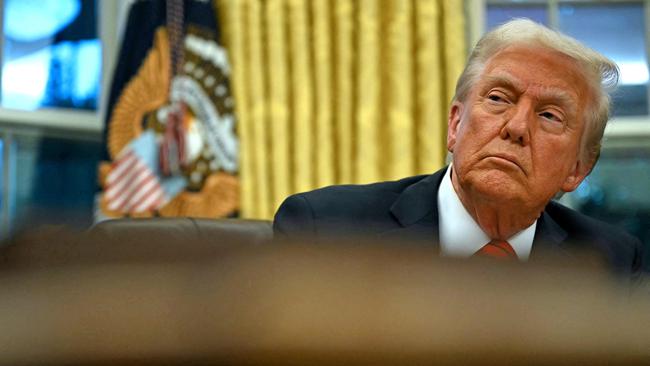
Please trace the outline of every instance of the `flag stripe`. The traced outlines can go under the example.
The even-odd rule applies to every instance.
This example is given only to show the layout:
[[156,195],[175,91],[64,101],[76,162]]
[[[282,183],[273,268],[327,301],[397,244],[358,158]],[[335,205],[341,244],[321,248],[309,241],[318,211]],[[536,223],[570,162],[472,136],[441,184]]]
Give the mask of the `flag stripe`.
[[136,157],[134,160],[128,163],[123,165],[126,166],[126,170],[121,168],[121,171],[111,175],[107,176],[107,191],[121,190],[123,185],[128,181],[128,177],[134,174],[134,170],[138,165],[138,161]]
[[153,172],[131,149],[127,149],[121,154],[113,164],[113,168],[107,177],[107,186],[105,192],[105,196],[109,210],[124,212],[141,212],[152,209],[159,208],[165,201],[165,193],[159,183],[158,178]]
[[139,212],[152,209],[158,208],[162,199],[164,195],[162,189],[158,189],[152,194],[147,196],[145,200],[143,200],[140,204],[135,207],[134,212]]
[[154,202],[147,208],[145,209],[150,210],[157,209],[161,207],[166,203],[169,202],[164,194],[162,194],[159,199],[158,199]]
[[119,207],[120,210],[127,213],[136,201],[135,196],[139,197],[148,193],[154,185],[150,185],[148,181],[144,185],[140,186],[133,186],[137,189],[130,191],[128,195],[122,202]]
[[112,186],[107,188],[106,193],[108,198],[113,199],[118,197],[126,193],[129,188],[133,186],[134,181],[143,179],[142,177],[150,176],[151,175],[146,168],[141,167],[133,168],[130,174],[124,176]]
[[145,187],[140,187],[140,190],[136,194],[132,195],[126,203],[122,210],[126,212],[132,211],[134,207],[138,205],[140,201],[159,190],[160,188],[157,182],[153,181],[153,184],[149,184]]
[[144,177],[152,175],[147,167],[141,164],[136,164],[130,171],[123,175],[121,179],[115,183],[115,185],[108,188],[107,191],[107,197],[110,197],[112,200],[115,196],[116,199],[126,194],[130,194],[130,190],[137,189],[136,183],[144,178]]
[[154,178],[156,178],[154,176],[150,175],[146,181],[142,183],[138,192],[134,195],[130,201],[132,202],[131,206],[135,206],[150,189],[158,185]]
[[107,185],[111,184],[120,177],[126,171],[132,167],[138,160],[136,156],[130,151],[124,158],[117,161],[113,164],[113,168],[111,172],[107,177]]
[[121,204],[120,204],[118,209],[125,212],[129,210],[126,208],[128,208],[133,200],[133,196],[134,196],[143,188],[139,185],[135,184],[130,184],[129,187],[128,191],[124,195],[120,197]]

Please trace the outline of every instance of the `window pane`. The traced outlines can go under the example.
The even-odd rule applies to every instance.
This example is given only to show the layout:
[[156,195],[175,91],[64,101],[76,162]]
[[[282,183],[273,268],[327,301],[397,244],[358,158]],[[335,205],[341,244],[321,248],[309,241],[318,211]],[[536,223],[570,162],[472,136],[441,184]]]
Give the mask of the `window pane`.
[[101,70],[101,44],[98,38],[95,0],[4,0],[4,38],[2,66],[1,105],[7,108],[31,110],[43,107],[57,107],[93,110],[97,109]]
[[514,18],[528,18],[539,23],[547,25],[548,23],[547,8],[543,5],[507,4],[509,5],[493,5],[489,4],[487,8],[487,20],[486,25],[488,30],[493,28]]
[[5,183],[3,178],[4,178],[5,163],[4,156],[5,155],[4,150],[4,145],[5,141],[4,137],[0,137],[0,241],[6,237],[7,233],[4,232],[5,228],[4,227],[4,214],[3,205],[5,204],[4,200],[4,196],[3,192]]
[[[601,157],[592,174],[573,192],[564,196],[561,201],[588,215],[622,227],[643,241],[646,247],[650,250],[650,196],[647,191],[650,186],[650,147],[629,147],[614,149],[604,149]],[[650,260],[650,253],[646,254]]]
[[613,59],[620,66],[621,74],[619,88],[614,96],[614,115],[622,116],[627,115],[648,115],[647,93],[648,73],[644,31],[644,11],[642,2],[635,3],[581,4],[560,4],[559,9],[559,27],[561,31],[583,42],[589,46]]
[[62,224],[80,228],[89,226],[93,220],[93,211],[94,197],[97,187],[96,173],[101,151],[101,142],[48,137],[24,136],[15,136],[15,176],[13,193],[15,205],[11,216],[15,218],[12,227],[18,230],[32,228],[45,224]]

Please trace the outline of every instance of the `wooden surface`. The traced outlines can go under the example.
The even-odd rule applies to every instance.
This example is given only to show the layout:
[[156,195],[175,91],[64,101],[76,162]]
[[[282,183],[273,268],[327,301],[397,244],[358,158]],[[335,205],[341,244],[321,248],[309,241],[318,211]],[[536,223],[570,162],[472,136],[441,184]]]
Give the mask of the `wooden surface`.
[[157,261],[121,264],[55,266],[51,268],[0,270],[0,365],[238,364],[259,365],[337,364],[364,365],[456,364],[634,364],[650,362],[650,299],[640,291],[634,294],[595,268],[568,269],[565,264],[528,266],[503,264],[490,261],[442,261],[426,248],[314,246],[282,246],[231,251],[222,257],[189,262]]

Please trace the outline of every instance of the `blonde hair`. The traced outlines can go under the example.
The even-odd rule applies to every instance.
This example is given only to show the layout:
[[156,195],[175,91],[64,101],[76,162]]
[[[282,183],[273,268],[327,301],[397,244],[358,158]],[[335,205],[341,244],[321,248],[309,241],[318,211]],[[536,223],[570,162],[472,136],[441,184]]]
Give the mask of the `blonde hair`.
[[601,142],[609,116],[610,108],[610,94],[616,87],[619,77],[619,70],[616,64],[611,60],[574,39],[527,19],[515,19],[496,28],[482,37],[474,48],[463,72],[457,82],[454,101],[465,101],[472,87],[477,81],[488,61],[493,56],[505,48],[513,45],[532,46],[539,46],[557,51],[570,57],[578,63],[595,98],[588,104],[585,119],[585,128],[581,143],[580,159],[587,164],[595,164],[600,154]]

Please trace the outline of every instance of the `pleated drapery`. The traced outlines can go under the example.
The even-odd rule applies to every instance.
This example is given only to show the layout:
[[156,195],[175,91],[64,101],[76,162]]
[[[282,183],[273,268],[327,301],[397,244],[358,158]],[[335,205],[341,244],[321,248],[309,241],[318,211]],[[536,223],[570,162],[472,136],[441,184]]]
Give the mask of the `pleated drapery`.
[[240,142],[241,217],[269,219],[283,200],[290,194],[333,184],[374,182],[431,172],[444,165],[447,111],[457,79],[465,62],[465,32],[462,0],[216,0],[232,67],[231,77]]

